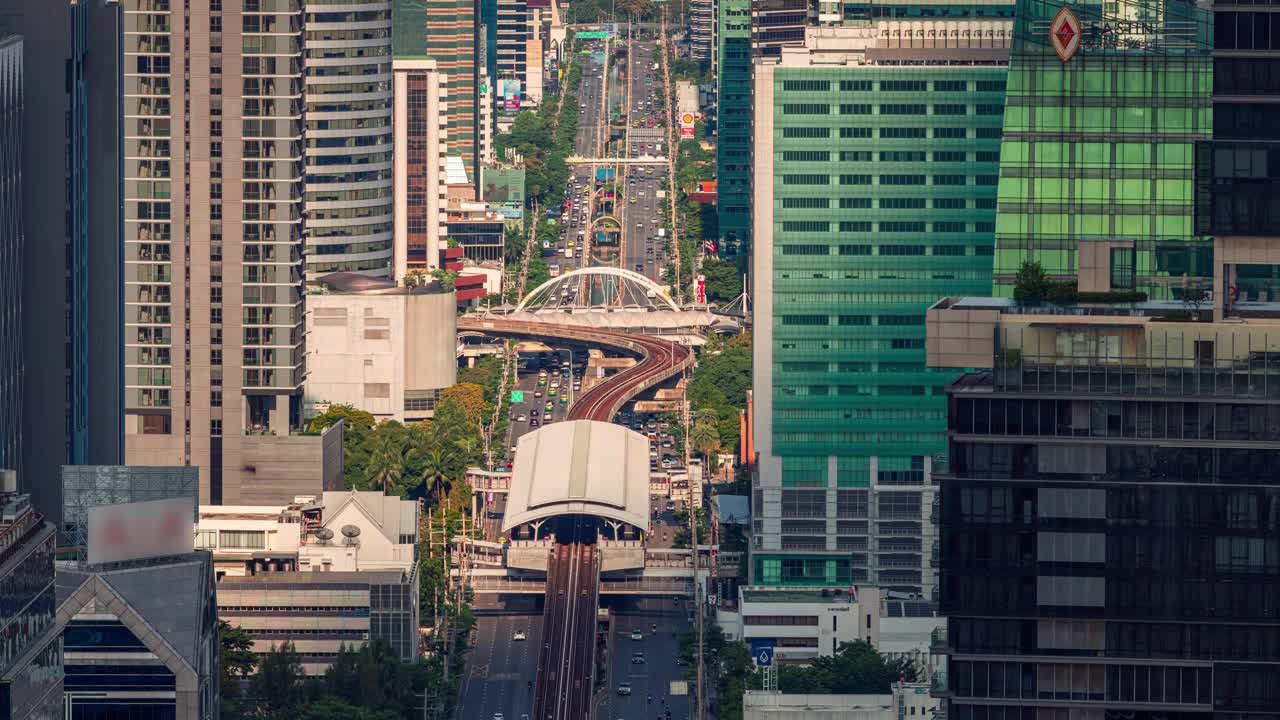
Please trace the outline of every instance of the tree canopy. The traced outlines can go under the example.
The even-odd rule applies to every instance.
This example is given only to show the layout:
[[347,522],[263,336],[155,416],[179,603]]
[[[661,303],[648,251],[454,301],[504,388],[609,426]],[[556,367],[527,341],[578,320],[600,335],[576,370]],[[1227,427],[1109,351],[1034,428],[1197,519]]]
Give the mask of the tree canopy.
[[901,680],[916,682],[921,672],[912,660],[904,658],[885,658],[868,643],[861,641],[841,644],[835,655],[818,657],[811,666],[780,665],[778,674],[779,689],[785,693],[830,694],[880,694],[890,692],[892,684]]

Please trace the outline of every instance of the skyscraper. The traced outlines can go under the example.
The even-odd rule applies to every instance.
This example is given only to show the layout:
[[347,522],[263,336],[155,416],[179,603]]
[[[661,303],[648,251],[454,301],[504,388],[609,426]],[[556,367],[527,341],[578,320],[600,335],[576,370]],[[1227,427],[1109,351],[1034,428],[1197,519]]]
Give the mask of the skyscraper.
[[[1213,115],[1212,13],[1189,2],[1157,0],[1124,0],[1106,5],[1064,5],[1059,2],[1023,0],[1018,4],[1016,42],[1012,53],[1001,162],[994,273],[996,295],[1011,295],[1015,277],[1024,260],[1036,259],[1050,276],[1066,280],[1081,275],[1081,291],[1132,290],[1160,300],[1182,297],[1185,289],[1207,289],[1212,275],[1213,241],[1197,227],[1197,149],[1212,137]],[[1097,253],[1109,254],[1114,274],[1104,279],[1083,271]],[[1059,34],[1052,37],[1048,27],[1056,21]]]
[[[779,59],[755,61],[753,125],[754,440],[760,459],[753,504],[752,583],[826,586],[872,583],[902,593],[925,594],[932,584],[928,548],[934,456],[944,451],[945,374],[928,372],[924,362],[924,312],[940,292],[987,293],[1010,25],[1008,21],[939,20],[921,23],[886,21],[878,28],[810,28],[805,48],[782,47]],[[917,43],[917,33],[940,39],[934,43]]]
[[439,251],[446,234],[443,225],[447,185],[442,181],[447,155],[447,115],[442,76],[433,60],[397,58],[394,63],[394,179],[395,227],[394,278],[400,282],[410,270],[428,270],[439,266]]
[[[20,277],[21,300],[12,306],[23,314],[22,339],[4,344],[4,352],[22,355],[24,403],[5,406],[7,412],[21,413],[22,439],[21,459],[12,462],[26,482],[56,476],[61,464],[90,462],[119,463],[123,455],[122,412],[122,298],[120,73],[123,56],[120,6],[105,0],[16,0],[5,5],[10,28],[23,37],[25,96],[22,122],[7,127],[21,130],[22,203],[6,208],[22,215],[26,231],[20,261],[10,266]],[[25,488],[44,515],[56,523],[61,511],[59,484],[42,482]]]
[[717,211],[721,254],[730,257],[749,252],[751,184],[751,88],[752,78],[751,55],[751,0],[720,0],[718,7],[718,68],[716,142]]
[[480,155],[480,136],[477,126],[481,114],[478,108],[479,72],[480,63],[478,53],[479,13],[476,0],[426,0],[425,27],[425,46],[419,53],[409,49],[402,53],[398,47],[395,55],[415,55],[433,58],[444,79],[444,93],[447,100],[447,138],[450,156],[461,158],[472,184],[478,184],[478,159]]
[[0,28],[0,467],[17,468],[21,462],[22,444],[23,374],[22,339],[22,253],[25,242],[22,206],[23,56],[23,38]]
[[306,240],[308,280],[340,270],[384,277],[391,274],[392,242],[391,114],[392,0],[357,0],[343,3],[308,3],[305,22],[307,79],[305,92],[307,125]]
[[284,436],[299,423],[303,352],[304,73],[303,18],[301,0],[222,2],[217,0],[125,0],[126,52],[125,80],[126,434],[128,464],[199,466],[202,503],[235,503],[254,464],[243,454],[248,436]]

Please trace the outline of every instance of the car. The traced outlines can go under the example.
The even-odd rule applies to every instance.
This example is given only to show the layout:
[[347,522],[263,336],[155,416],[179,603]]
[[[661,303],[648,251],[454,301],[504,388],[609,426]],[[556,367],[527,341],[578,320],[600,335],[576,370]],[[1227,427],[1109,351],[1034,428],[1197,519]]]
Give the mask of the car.
[[545,406],[545,410],[549,412],[554,410],[554,403],[550,401],[548,401]]
[[548,397],[554,397],[557,395],[558,391],[555,387],[551,387],[547,392]]
[[523,631],[517,630],[513,635],[513,641],[527,641],[527,634]]
[[512,469],[513,467],[513,462],[512,460],[508,460],[505,464],[507,469]]
[[630,634],[630,640],[643,640],[643,633],[639,630],[633,630]]
[[631,657],[631,664],[645,664],[646,661],[644,653],[640,652],[636,652]]
[[536,389],[534,394],[535,398],[539,398],[543,397],[543,391],[539,389],[537,391]]
[[500,712],[497,712],[493,714],[493,720],[505,720],[505,718],[504,714]]
[[532,418],[529,422],[530,427],[536,427],[540,426],[540,420],[536,418]]
[[560,403],[563,404],[568,404],[569,400],[568,395],[562,395],[560,398]]
[[528,419],[525,414],[522,413],[517,416],[516,420],[520,422],[524,422]]
[[616,693],[620,696],[630,696],[632,693],[632,689],[630,683],[622,683],[618,685]]

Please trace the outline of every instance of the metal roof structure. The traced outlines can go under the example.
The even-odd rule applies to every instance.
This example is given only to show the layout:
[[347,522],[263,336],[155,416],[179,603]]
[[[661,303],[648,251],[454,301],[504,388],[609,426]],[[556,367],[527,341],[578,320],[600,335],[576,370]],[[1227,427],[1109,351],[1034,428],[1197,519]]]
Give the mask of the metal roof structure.
[[626,523],[643,529],[648,527],[649,493],[649,443],[645,436],[617,424],[586,420],[554,423],[524,435],[518,440],[503,528],[503,533],[524,523],[567,514],[590,515]]

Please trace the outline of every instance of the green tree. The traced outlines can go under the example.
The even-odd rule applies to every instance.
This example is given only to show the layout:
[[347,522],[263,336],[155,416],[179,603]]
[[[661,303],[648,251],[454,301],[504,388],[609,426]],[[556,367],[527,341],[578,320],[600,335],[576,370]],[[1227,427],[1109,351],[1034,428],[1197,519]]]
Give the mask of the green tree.
[[372,445],[366,470],[369,474],[368,478],[373,487],[377,487],[387,494],[398,493],[400,481],[404,473],[406,461],[406,447],[401,438],[389,432],[380,432],[372,436]]
[[424,460],[422,474],[422,483],[425,488],[430,488],[433,496],[439,501],[442,487],[446,493],[452,485],[454,478],[454,469],[456,465],[456,461],[450,449],[442,446],[438,446],[429,450]]
[[785,693],[854,694],[889,693],[893,683],[903,679],[912,683],[919,678],[920,672],[914,662],[905,658],[886,659],[869,644],[863,641],[841,644],[835,655],[818,657],[811,666],[780,666],[779,671],[779,689]]
[[690,430],[690,441],[694,449],[701,454],[710,468],[713,463],[714,455],[721,447],[721,440],[717,425],[718,417],[714,410],[710,410],[712,416],[708,419],[702,419],[694,423]]
[[243,630],[224,621],[220,620],[218,624],[220,677],[219,684],[222,699],[224,718],[243,718],[244,712],[242,700],[242,685],[253,673],[257,666],[257,655],[252,651],[253,637]]
[[1028,259],[1023,261],[1015,277],[1015,284],[1013,292],[1014,299],[1021,303],[1034,303],[1046,300],[1052,284],[1040,263],[1035,260]]
[[291,642],[286,641],[264,655],[261,659],[257,673],[253,675],[250,684],[251,692],[255,702],[258,716],[270,720],[283,720],[297,717],[306,699],[307,685],[300,658]]
[[333,405],[324,413],[313,417],[308,425],[308,431],[316,433],[321,432],[339,420],[344,420],[344,432],[357,435],[364,432],[368,432],[377,422],[373,415],[367,411],[359,410],[350,405]]
[[738,297],[742,291],[742,277],[735,264],[713,257],[709,257],[702,263],[701,272],[705,277],[706,283],[705,287],[708,301],[727,303]]

